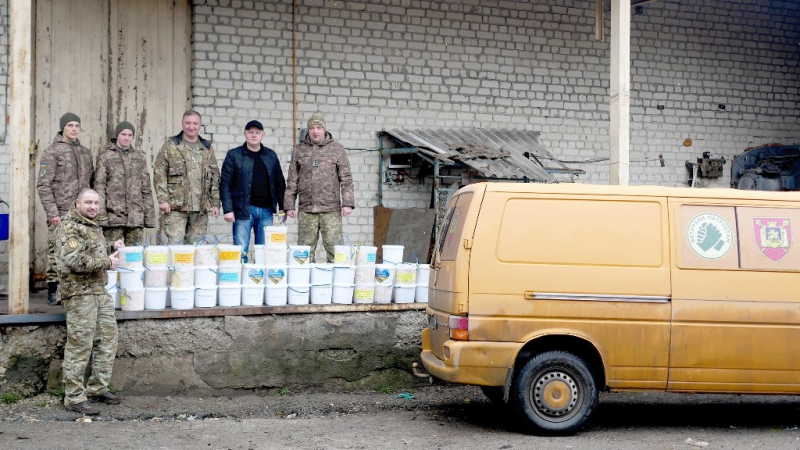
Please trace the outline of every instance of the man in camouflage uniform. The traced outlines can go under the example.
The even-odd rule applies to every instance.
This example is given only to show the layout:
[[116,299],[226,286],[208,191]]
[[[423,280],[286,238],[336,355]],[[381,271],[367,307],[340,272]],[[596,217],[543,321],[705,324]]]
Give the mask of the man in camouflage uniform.
[[56,229],[61,222],[61,217],[70,210],[80,191],[91,186],[94,167],[91,152],[80,144],[78,137],[81,130],[80,118],[72,113],[65,113],[60,120],[60,130],[56,135],[52,143],[42,154],[37,185],[37,190],[46,214],[48,225],[47,283],[48,287],[48,300],[51,305],[57,302],[58,275],[56,265],[54,248],[55,242],[54,238]]
[[155,228],[155,208],[153,200],[149,173],[143,153],[134,149],[132,145],[135,129],[129,122],[123,121],[115,128],[115,138],[111,139],[106,151],[99,155],[96,166],[94,188],[100,196],[101,205],[98,220],[103,222],[103,233],[107,242],[113,242],[121,239],[128,245],[144,245],[144,228]]
[[202,124],[200,114],[192,109],[184,113],[182,121],[182,132],[166,140],[157,156],[154,166],[154,182],[159,208],[162,212],[161,223],[161,230],[167,237],[170,243],[181,241],[186,244],[196,243],[207,231],[209,210],[214,218],[218,216],[220,207],[219,186],[220,173],[217,164],[213,143],[201,137],[199,131]]
[[[349,215],[355,207],[353,182],[348,160],[344,147],[333,139],[331,134],[325,130],[326,124],[322,114],[313,114],[307,123],[308,133],[304,140],[294,148],[290,165],[284,204],[288,217],[298,217],[298,244],[311,246],[310,261],[315,261],[315,250],[321,231],[328,262],[332,263],[334,259],[334,247],[342,238],[342,217]],[[295,212],[294,205],[298,201],[299,214]]]
[[[63,377],[65,388],[64,406],[67,410],[89,415],[98,414],[101,410],[91,400],[112,404],[120,404],[121,396],[111,392],[109,387],[118,341],[118,334],[113,300],[105,289],[107,270],[115,270],[118,266],[117,250],[110,255],[101,228],[95,220],[101,207],[99,194],[91,189],[83,189],[74,203],[75,207],[66,214],[58,230],[56,240],[57,262],[60,279],[60,294],[66,312],[67,340],[64,350]],[[88,382],[84,384],[84,374],[91,358],[91,375]],[[115,249],[125,246],[121,240],[114,243]]]

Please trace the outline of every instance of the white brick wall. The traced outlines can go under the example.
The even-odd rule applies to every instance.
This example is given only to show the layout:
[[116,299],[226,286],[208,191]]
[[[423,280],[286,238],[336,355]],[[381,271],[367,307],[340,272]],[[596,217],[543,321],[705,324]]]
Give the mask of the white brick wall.
[[[312,111],[322,111],[335,138],[349,148],[376,148],[378,130],[395,127],[476,127],[533,129],[541,132],[540,141],[559,158],[576,162],[609,156],[609,42],[594,42],[594,1],[505,1],[501,2],[389,0],[367,2],[316,0],[300,2],[297,19],[297,123],[292,124],[291,2],[248,2],[207,0],[194,2],[194,101],[206,115],[206,130],[220,145],[220,157],[241,140],[241,126],[250,118],[261,118],[268,128],[267,144],[276,149],[285,163],[292,146],[292,128],[302,126]],[[748,147],[773,142],[800,143],[798,52],[800,11],[796,3],[743,1],[720,3],[707,0],[688,5],[667,1],[650,3],[631,20],[631,183],[681,185],[688,179],[684,161],[698,158],[705,150],[730,159]],[[350,151],[359,207],[344,228],[353,240],[372,241],[372,206],[377,205],[378,161],[375,151]],[[384,205],[391,207],[427,207],[430,187],[406,186],[385,186]],[[586,170],[583,182],[607,183],[608,163],[570,164]],[[708,184],[727,187],[728,174]],[[693,140],[691,148],[681,145],[687,137]],[[660,166],[658,155],[663,155],[665,167]]]

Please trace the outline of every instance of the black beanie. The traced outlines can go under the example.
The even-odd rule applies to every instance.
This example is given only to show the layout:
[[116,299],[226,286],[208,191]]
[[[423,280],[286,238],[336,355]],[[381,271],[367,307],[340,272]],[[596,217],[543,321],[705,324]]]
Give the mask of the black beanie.
[[64,127],[70,122],[74,121],[79,123],[80,125],[80,119],[76,114],[69,112],[65,113],[60,119],[60,130],[63,131]]
[[115,131],[113,138],[117,138],[120,132],[127,129],[132,131],[131,132],[135,134],[135,130],[134,126],[130,123],[126,121],[122,121],[116,126]]

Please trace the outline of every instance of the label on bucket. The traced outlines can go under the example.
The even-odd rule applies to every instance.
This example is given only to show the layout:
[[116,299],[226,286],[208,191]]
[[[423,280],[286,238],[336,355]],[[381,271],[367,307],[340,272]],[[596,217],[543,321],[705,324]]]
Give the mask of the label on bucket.
[[192,253],[178,253],[174,254],[174,261],[177,263],[193,263],[194,259],[194,254]]
[[248,272],[248,277],[252,282],[256,284],[260,284],[264,278],[264,269],[250,269]]
[[236,272],[219,272],[219,281],[222,282],[238,282],[239,280],[239,273],[238,271]]
[[167,262],[167,254],[165,253],[156,253],[154,254],[148,254],[147,258],[147,262],[150,264],[165,263]]
[[295,250],[292,255],[296,262],[297,261],[301,265],[306,263],[309,257],[309,251],[305,250]]
[[285,277],[285,273],[283,269],[270,269],[267,274],[267,278],[275,284],[279,284]]
[[358,299],[372,299],[375,292],[371,289],[361,289],[363,290],[356,289],[355,292],[355,297]]
[[380,283],[384,282],[385,280],[389,279],[390,275],[390,273],[388,269],[376,269],[375,272],[375,280]]
[[236,251],[220,251],[219,254],[219,259],[222,261],[236,261],[240,259],[240,252]]
[[344,253],[335,253],[334,262],[337,263],[346,263],[348,258],[348,255]]
[[136,252],[134,253],[126,253],[125,256],[125,261],[128,262],[141,262],[142,260],[142,253],[140,252]]
[[397,280],[400,282],[411,282],[415,281],[415,276],[416,274],[412,272],[398,272],[397,275]]
[[374,253],[370,253],[368,254],[367,255],[367,261],[368,263],[372,263],[376,262],[376,256],[378,256]]
[[270,241],[276,243],[282,243],[287,241],[287,234],[283,233],[272,233],[270,236]]

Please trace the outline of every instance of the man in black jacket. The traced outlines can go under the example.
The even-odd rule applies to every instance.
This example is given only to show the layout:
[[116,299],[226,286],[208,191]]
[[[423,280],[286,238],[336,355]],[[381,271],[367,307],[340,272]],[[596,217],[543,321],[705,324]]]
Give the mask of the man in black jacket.
[[286,187],[283,173],[276,152],[260,143],[265,135],[263,126],[258,120],[251,120],[245,127],[245,144],[228,151],[222,167],[220,179],[220,195],[225,221],[233,224],[233,234],[238,244],[242,245],[243,262],[247,262],[251,229],[255,229],[255,243],[259,245],[264,244],[265,236],[264,227],[272,225],[272,215],[283,209],[283,201]]

